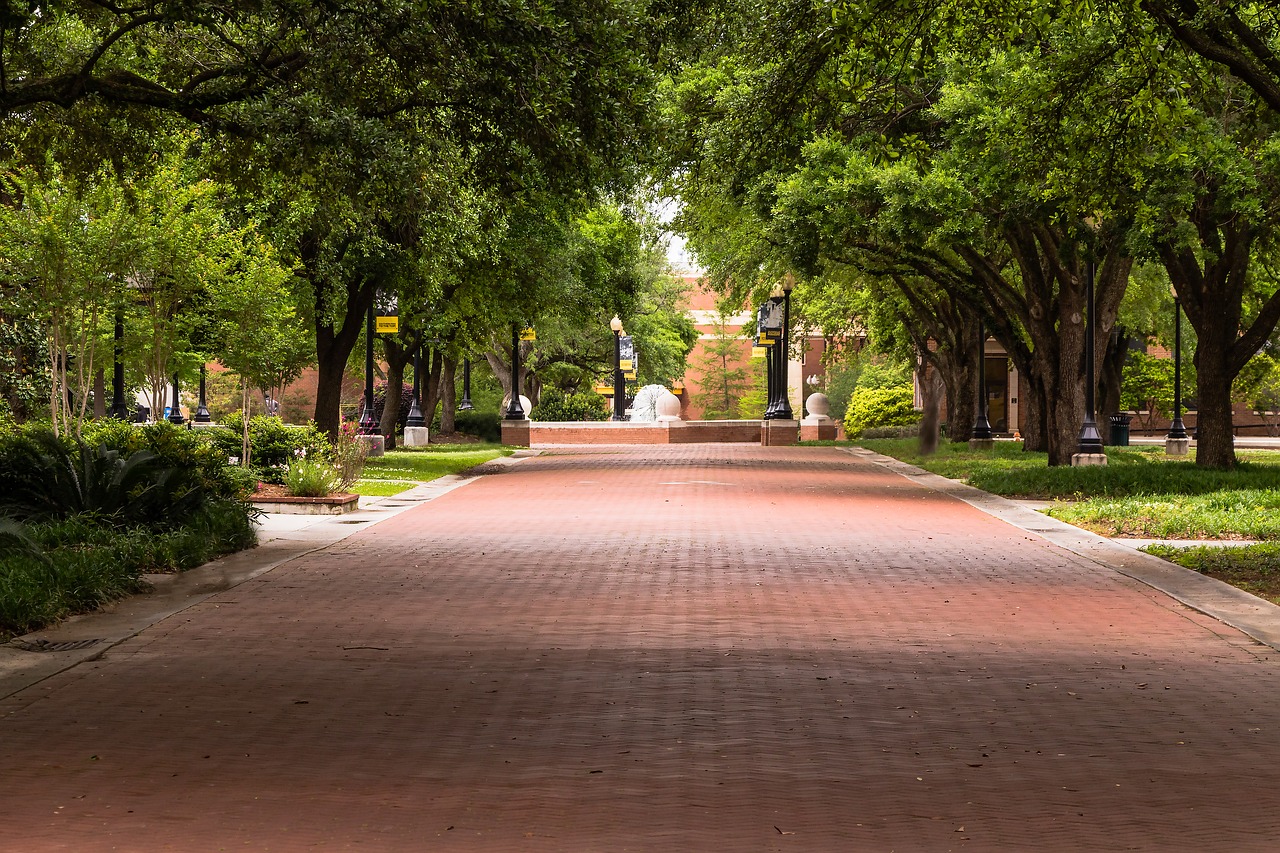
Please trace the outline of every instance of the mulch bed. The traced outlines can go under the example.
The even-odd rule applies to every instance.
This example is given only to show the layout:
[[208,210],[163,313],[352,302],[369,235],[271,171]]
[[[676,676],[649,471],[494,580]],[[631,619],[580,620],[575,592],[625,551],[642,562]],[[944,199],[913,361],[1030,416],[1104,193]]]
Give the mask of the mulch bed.
[[287,487],[279,484],[259,483],[253,495],[254,499],[267,499],[283,497],[291,497]]

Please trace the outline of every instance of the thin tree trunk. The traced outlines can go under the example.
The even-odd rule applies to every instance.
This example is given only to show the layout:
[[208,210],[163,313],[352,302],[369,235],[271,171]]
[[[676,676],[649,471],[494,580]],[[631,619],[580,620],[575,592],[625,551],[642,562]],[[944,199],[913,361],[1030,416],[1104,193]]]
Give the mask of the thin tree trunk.
[[422,409],[424,418],[427,424],[433,423],[436,409],[440,401],[440,391],[442,367],[442,353],[438,347],[430,351],[428,358],[423,362],[428,371],[424,377]]
[[94,373],[93,390],[93,418],[98,419],[105,418],[106,414],[105,387],[105,372],[103,368],[99,367]]
[[241,466],[245,468],[250,467],[251,450],[250,433],[250,422],[251,402],[250,387],[247,379],[241,378],[242,403],[242,445]]

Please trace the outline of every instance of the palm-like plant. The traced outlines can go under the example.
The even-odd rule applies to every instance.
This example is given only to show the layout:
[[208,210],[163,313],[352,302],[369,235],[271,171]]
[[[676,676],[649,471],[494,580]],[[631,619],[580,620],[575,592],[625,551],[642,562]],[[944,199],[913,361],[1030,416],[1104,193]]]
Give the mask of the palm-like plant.
[[57,518],[83,513],[93,514],[116,526],[182,521],[200,509],[206,501],[205,490],[190,473],[165,465],[152,451],[143,449],[126,454],[107,445],[92,446],[80,440],[71,445],[49,431],[33,434],[8,455],[6,470],[0,473],[0,486],[4,487],[0,503],[0,514],[22,520]]

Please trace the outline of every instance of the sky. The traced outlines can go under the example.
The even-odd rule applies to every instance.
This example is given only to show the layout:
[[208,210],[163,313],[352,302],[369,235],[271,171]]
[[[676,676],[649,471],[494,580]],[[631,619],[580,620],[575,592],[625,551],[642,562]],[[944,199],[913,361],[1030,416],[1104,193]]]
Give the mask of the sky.
[[[687,250],[684,238],[680,235],[670,231],[664,231],[663,235],[667,242],[667,257],[675,271],[683,273],[696,275],[704,272]],[[671,222],[679,211],[679,202],[675,199],[664,199],[652,208],[659,220],[664,225]]]

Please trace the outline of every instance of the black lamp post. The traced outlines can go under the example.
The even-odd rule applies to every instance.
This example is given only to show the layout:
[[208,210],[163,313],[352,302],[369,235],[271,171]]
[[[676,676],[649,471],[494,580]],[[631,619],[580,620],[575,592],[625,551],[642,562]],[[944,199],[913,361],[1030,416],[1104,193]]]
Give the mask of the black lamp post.
[[991,441],[994,436],[988,418],[988,405],[985,374],[985,344],[986,336],[985,325],[980,322],[978,340],[978,377],[977,412],[971,435],[971,440],[980,441]]
[[375,323],[374,306],[371,301],[367,314],[365,374],[364,409],[359,424],[358,432],[362,435],[378,435],[378,424],[374,416],[374,367],[373,342],[375,331]]
[[411,405],[406,420],[406,427],[425,427],[425,419],[421,407],[420,398],[421,353],[423,341],[419,341],[414,351],[413,360],[413,369],[414,373],[413,380]]
[[763,419],[767,420],[775,418],[777,392],[776,391],[776,345],[766,338],[765,342],[766,392],[766,408],[763,415]]
[[621,339],[623,331],[623,323],[616,314],[610,321],[610,327],[615,336],[615,362],[614,367],[613,420],[619,422],[625,420],[625,379],[621,366]]
[[173,401],[170,410],[168,421],[178,426],[186,422],[181,412],[179,400],[180,400],[180,392],[178,375],[175,373],[173,377],[172,390]]
[[195,414],[192,419],[194,423],[203,424],[212,423],[212,418],[206,404],[206,365],[202,363],[200,367],[199,382],[198,390],[199,394],[198,406]]
[[131,413],[126,406],[124,398],[123,334],[123,312],[118,309],[115,314],[114,335],[114,356],[112,386],[113,397],[110,416],[122,420],[128,420]]
[[1094,319],[1094,301],[1095,261],[1090,257],[1087,270],[1086,293],[1085,365],[1085,408],[1084,419],[1080,432],[1077,453],[1084,455],[1100,455],[1105,453],[1102,440],[1095,419],[1094,342],[1095,326]]
[[794,278],[788,274],[783,280],[781,287],[783,292],[783,323],[781,343],[778,360],[779,364],[778,403],[775,418],[783,420],[794,420],[794,415],[790,404],[788,383],[789,363],[790,328],[789,311],[791,292],[794,287]]
[[772,323],[777,306],[785,301],[785,294],[780,284],[776,284],[770,293],[769,304],[762,313],[772,321],[767,328],[768,333],[778,332],[778,338],[768,346],[766,358],[767,392],[767,405],[763,419],[775,419],[780,417],[780,388],[785,380],[779,379],[782,374],[779,368],[785,363],[785,354],[779,351],[783,345],[783,330]]
[[512,324],[512,352],[510,400],[504,418],[508,420],[525,420],[525,415],[520,399],[520,376],[519,365],[520,361],[519,350],[520,339],[518,325]]
[[1165,439],[1174,440],[1181,440],[1189,438],[1182,419],[1181,380],[1180,372],[1181,352],[1181,316],[1180,301],[1174,291],[1175,318],[1174,381],[1173,419]]
[[458,406],[458,411],[468,411],[473,410],[474,406],[470,398],[471,388],[471,366],[469,358],[464,358],[463,369],[463,391],[461,400]]

